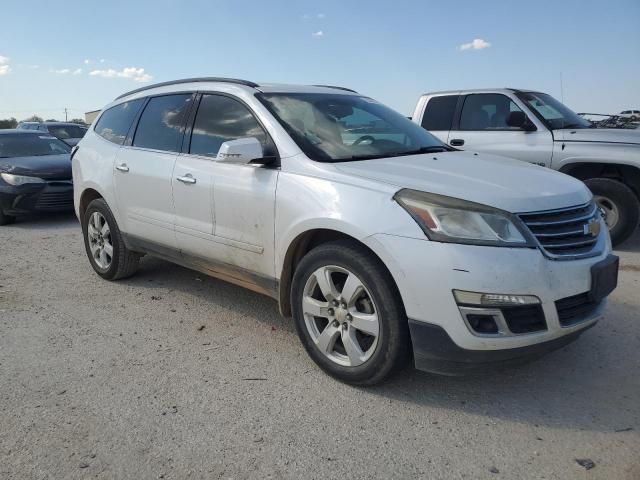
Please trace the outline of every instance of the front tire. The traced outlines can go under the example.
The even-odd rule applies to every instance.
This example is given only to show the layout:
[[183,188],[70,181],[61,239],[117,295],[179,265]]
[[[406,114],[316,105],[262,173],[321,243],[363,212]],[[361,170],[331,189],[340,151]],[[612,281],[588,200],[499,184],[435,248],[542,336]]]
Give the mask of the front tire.
[[102,199],[96,199],[89,204],[83,216],[82,227],[86,253],[95,272],[103,278],[109,280],[116,280],[128,277],[134,274],[138,269],[140,255],[129,250],[125,244],[116,221],[106,202]]
[[5,214],[0,208],[0,226],[12,224],[16,221],[16,217],[9,215]]
[[594,199],[603,213],[607,225],[610,233],[613,246],[616,246],[628,239],[635,231],[640,221],[640,205],[636,196],[632,190],[626,185],[619,181],[607,178],[592,178],[584,182],[594,195]]
[[297,331],[303,345],[314,362],[328,374],[347,383],[359,385],[372,385],[380,382],[406,362],[411,353],[407,320],[399,293],[393,280],[380,260],[357,244],[349,241],[336,241],[314,248],[300,262],[293,277],[291,297],[293,315]]

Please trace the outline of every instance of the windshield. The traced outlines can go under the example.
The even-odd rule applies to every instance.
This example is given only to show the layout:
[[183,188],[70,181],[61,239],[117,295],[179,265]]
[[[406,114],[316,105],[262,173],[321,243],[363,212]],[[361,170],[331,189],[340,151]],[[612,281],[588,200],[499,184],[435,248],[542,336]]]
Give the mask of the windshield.
[[283,126],[307,156],[315,161],[333,162],[379,158],[451,150],[446,145],[422,128],[393,110],[369,98],[355,95],[308,93],[268,93],[257,96]]
[[531,92],[523,92],[518,95],[551,129],[557,129],[570,128],[574,129],[583,128],[591,128],[592,124],[572,111],[567,107],[548,94]]
[[70,153],[70,147],[63,142],[52,136],[47,135],[29,134],[0,134],[0,158],[36,156],[55,155]]

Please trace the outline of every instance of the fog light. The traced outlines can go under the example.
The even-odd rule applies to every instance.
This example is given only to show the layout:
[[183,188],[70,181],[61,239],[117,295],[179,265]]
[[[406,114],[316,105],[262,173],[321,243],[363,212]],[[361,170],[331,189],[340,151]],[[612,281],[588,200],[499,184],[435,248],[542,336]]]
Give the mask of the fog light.
[[455,290],[454,289],[453,293],[458,305],[489,306],[493,306],[497,307],[504,306],[530,305],[539,304],[541,303],[538,297],[531,295],[494,294],[490,293],[483,293]]
[[475,332],[483,334],[496,334],[499,330],[493,315],[477,314],[467,314],[466,318],[470,326]]

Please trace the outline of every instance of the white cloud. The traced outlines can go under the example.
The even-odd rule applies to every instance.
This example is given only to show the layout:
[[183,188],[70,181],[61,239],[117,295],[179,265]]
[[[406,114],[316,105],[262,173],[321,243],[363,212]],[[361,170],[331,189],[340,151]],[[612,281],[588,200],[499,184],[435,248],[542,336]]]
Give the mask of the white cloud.
[[9,57],[4,56],[0,55],[0,76],[6,75],[7,74],[11,72],[11,68],[9,64]]
[[71,73],[71,70],[67,68],[62,68],[64,69],[52,69],[51,72],[58,74],[67,74]]
[[473,42],[463,44],[459,46],[459,50],[463,51],[468,50],[479,50],[489,48],[491,44],[483,39],[477,38],[472,41]]
[[327,16],[323,13],[319,13],[315,16],[319,19],[323,19]]
[[83,70],[80,68],[75,69],[72,73],[74,75],[78,75],[82,74]]
[[311,35],[316,38],[320,38],[324,36],[324,34],[322,30],[318,30],[320,31],[313,32]]
[[89,59],[85,59],[84,62],[85,65],[87,65],[91,63],[91,60]]
[[99,62],[101,63],[105,63],[106,60],[104,59],[100,59]]
[[145,72],[144,68],[127,67],[120,70],[111,69],[99,70],[93,70],[88,74],[91,76],[97,76],[105,78],[124,78],[131,79],[137,82],[149,82],[153,77]]

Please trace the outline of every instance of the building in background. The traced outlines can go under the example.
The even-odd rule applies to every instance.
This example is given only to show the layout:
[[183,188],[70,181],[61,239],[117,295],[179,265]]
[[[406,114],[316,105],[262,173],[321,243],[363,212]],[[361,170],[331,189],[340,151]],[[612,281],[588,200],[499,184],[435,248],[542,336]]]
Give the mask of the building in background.
[[97,110],[93,111],[85,112],[85,122],[89,125],[91,125],[100,112],[102,110]]

